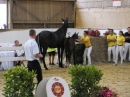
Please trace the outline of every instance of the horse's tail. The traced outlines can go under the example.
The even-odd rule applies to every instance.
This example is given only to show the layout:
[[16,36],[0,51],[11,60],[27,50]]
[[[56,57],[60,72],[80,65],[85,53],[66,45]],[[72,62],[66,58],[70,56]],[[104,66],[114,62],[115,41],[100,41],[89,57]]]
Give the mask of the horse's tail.
[[[40,42],[40,34],[38,34],[36,38],[37,43],[39,48],[39,53],[42,54],[43,52],[42,53],[42,48]],[[40,59],[40,62],[42,62],[42,58],[38,58]]]

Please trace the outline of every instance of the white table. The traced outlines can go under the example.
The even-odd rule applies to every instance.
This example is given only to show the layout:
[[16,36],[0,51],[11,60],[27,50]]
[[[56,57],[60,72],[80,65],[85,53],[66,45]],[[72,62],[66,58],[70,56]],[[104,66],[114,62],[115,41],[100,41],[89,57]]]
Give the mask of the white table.
[[[12,68],[14,65],[14,61],[2,61],[2,64],[0,66],[0,70],[5,70],[9,68]],[[0,51],[0,58],[11,57],[15,57],[15,51]]]

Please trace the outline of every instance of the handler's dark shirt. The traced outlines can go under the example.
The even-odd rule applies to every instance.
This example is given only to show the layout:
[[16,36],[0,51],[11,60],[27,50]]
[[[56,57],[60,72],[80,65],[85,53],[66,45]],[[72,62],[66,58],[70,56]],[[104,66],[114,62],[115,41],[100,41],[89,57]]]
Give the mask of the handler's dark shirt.
[[[127,31],[125,34],[125,36],[126,36],[130,37],[130,35]],[[128,40],[125,40],[125,42],[130,43],[130,39],[126,39]]]

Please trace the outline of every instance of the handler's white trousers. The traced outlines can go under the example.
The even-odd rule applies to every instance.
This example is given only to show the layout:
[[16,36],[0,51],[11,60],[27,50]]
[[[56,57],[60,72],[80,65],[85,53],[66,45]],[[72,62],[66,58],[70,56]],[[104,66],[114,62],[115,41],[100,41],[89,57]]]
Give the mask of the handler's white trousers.
[[111,61],[111,52],[112,50],[113,60],[115,63],[115,53],[116,51],[115,46],[111,46],[113,47],[108,47],[108,61]]
[[128,59],[130,62],[130,43],[125,43],[124,56],[124,60],[126,60],[126,57],[128,51]]
[[91,65],[91,59],[90,55],[92,50],[92,46],[91,46],[87,48],[85,48],[83,56],[83,64],[86,64],[86,56],[88,59],[88,65]]
[[118,60],[118,56],[120,53],[121,63],[122,65],[123,61],[123,46],[117,46],[116,49],[116,57],[115,64],[117,64]]

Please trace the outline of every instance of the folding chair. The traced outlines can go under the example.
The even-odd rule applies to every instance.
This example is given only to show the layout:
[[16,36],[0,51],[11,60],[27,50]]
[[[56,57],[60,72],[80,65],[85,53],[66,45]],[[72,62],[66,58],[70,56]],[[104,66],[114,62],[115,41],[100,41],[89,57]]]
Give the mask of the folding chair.
[[[25,60],[21,60],[19,61],[15,61],[15,66],[22,66],[22,64],[25,68],[24,61]],[[21,57],[26,56],[24,54],[21,56],[17,56],[17,55],[16,53],[15,57]]]

